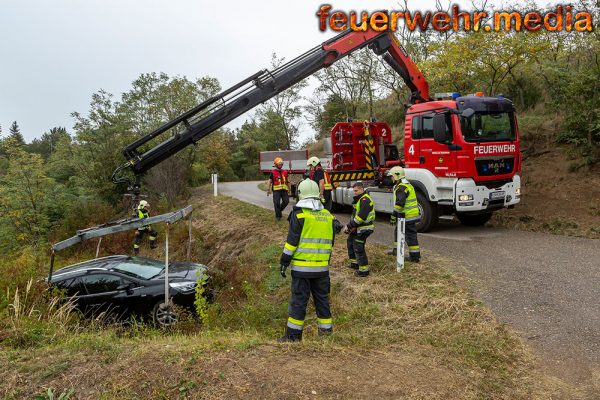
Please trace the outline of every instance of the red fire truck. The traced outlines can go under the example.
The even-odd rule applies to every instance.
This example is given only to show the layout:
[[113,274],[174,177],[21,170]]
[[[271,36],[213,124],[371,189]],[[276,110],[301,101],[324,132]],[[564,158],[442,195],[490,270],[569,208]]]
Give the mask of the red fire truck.
[[[134,194],[140,191],[140,178],[146,171],[190,145],[195,143],[239,116],[280,93],[301,80],[366,46],[384,59],[403,79],[410,91],[404,131],[404,162],[407,169],[407,178],[415,185],[423,217],[418,228],[422,231],[430,230],[442,216],[454,213],[463,223],[473,225],[486,223],[495,209],[514,206],[520,200],[520,180],[517,174],[521,163],[516,119],[512,102],[502,97],[466,96],[451,93],[448,99],[431,98],[427,81],[392,32],[361,31],[357,33],[349,29],[272,71],[261,70],[128,145],[122,152],[128,161],[113,171],[112,180],[118,184],[126,184]],[[391,211],[391,188],[385,174],[390,165],[401,162],[384,125],[360,126],[337,124],[332,133],[330,161],[332,180],[337,183],[334,195],[336,202],[343,204],[349,202],[349,188],[352,180],[372,180],[371,194],[379,211]],[[130,169],[134,172],[135,180],[122,173]],[[152,147],[158,137],[166,138]]]

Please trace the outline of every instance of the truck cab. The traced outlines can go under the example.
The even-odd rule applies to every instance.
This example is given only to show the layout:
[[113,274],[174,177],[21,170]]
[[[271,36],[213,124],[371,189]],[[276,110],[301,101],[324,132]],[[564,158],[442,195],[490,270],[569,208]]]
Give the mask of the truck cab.
[[469,225],[481,225],[488,221],[494,210],[514,207],[520,200],[520,176],[521,160],[518,127],[512,102],[504,97],[488,97],[481,95],[459,96],[455,94],[452,100],[440,100],[416,104],[407,109],[404,132],[404,159],[407,177],[421,194],[419,203],[423,213],[420,230],[425,231],[430,229],[441,215],[455,214],[462,223]]

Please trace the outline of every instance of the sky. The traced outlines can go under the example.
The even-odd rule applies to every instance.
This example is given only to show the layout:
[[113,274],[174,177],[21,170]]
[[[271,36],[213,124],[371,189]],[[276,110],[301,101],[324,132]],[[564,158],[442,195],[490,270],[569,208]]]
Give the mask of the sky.
[[[92,94],[102,89],[115,95],[116,100],[131,88],[131,82],[143,73],[163,72],[171,76],[185,76],[190,79],[206,76],[217,78],[224,90],[269,65],[272,53],[290,60],[335,35],[332,31],[319,32],[316,13],[323,1],[307,0],[257,0],[251,1],[161,0],[3,0],[0,15],[0,125],[5,136],[13,121],[17,121],[27,142],[54,127],[63,125],[71,134],[74,121],[70,114],[75,111],[87,116]],[[404,9],[398,1],[380,0],[340,0],[328,2],[333,8],[346,11],[357,10]],[[409,2],[410,9],[424,11],[435,9],[435,0]],[[241,117],[227,126],[237,128],[246,117]],[[304,137],[312,133],[306,124],[302,132]]]

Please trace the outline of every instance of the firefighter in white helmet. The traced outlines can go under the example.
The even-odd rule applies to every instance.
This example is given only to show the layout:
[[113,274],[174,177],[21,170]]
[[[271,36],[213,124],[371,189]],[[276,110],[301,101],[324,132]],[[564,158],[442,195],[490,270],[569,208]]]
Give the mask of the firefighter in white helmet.
[[[416,225],[420,218],[420,214],[415,189],[407,180],[404,168],[397,166],[390,169],[388,173],[392,178],[395,184],[393,189],[394,195],[394,211],[390,219],[390,223],[395,227],[398,217],[405,218],[405,228],[406,240],[409,250],[409,261],[416,262],[420,262],[420,249],[418,241]],[[397,229],[394,229],[394,246],[392,250],[387,253],[396,256],[397,246]]]
[[320,198],[326,210],[331,211],[332,205],[332,198],[331,194],[333,187],[328,173],[322,168],[320,159],[314,156],[307,159],[307,165],[310,169],[309,178],[316,182],[319,186]]
[[[145,226],[138,228],[135,235],[133,247],[134,251],[134,255],[138,255],[139,253],[140,244],[143,238],[144,234],[149,233],[149,241],[151,249],[155,249],[157,246],[156,241],[157,235],[157,231],[149,225],[145,225]],[[135,216],[140,219],[144,219],[149,217],[149,212],[150,204],[145,200],[141,200],[137,207]]]
[[320,193],[318,185],[310,179],[304,179],[298,186],[298,192],[299,200],[289,215],[289,229],[286,242],[280,260],[280,274],[285,278],[287,269],[291,264],[291,298],[289,304],[286,334],[277,341],[282,342],[292,342],[301,340],[303,331],[307,304],[312,293],[316,311],[319,335],[327,335],[332,333],[332,320],[329,299],[330,288],[329,267],[330,258],[334,243],[334,232],[339,232],[342,226],[324,207],[320,199]]

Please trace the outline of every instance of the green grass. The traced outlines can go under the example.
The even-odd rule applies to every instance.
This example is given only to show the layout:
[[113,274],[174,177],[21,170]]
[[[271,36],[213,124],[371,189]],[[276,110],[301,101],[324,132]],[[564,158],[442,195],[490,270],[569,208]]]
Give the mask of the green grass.
[[[273,222],[270,212],[228,198],[205,196],[196,213],[195,235],[202,238],[193,249],[195,258],[202,252],[213,275],[216,302],[208,307],[204,324],[188,321],[180,328],[158,330],[136,322],[129,326],[108,326],[94,323],[78,324],[48,340],[53,328],[45,321],[41,331],[22,325],[25,346],[12,344],[11,339],[0,342],[0,370],[11,371],[21,379],[38,382],[35,388],[21,388],[11,379],[0,380],[0,392],[12,394],[12,398],[28,397],[40,392],[39,388],[60,387],[61,377],[76,374],[85,378],[79,383],[97,398],[203,398],[234,379],[239,370],[232,361],[246,357],[289,357],[305,359],[309,366],[315,352],[331,354],[331,358],[346,354],[387,354],[394,360],[399,355],[418,365],[424,362],[462,380],[463,387],[455,398],[527,398],[539,386],[531,386],[531,379],[546,382],[533,368],[528,351],[510,330],[495,321],[494,315],[465,290],[464,278],[449,272],[450,259],[425,258],[421,264],[409,264],[402,273],[396,273],[392,260],[385,253],[385,248],[367,243],[372,273],[368,279],[358,280],[346,266],[345,240],[337,240],[332,261],[332,285],[331,298],[335,335],[322,341],[316,334],[316,319],[312,303],[307,310],[305,341],[294,350],[288,347],[274,347],[274,339],[283,333],[287,317],[290,277],[283,279],[279,274],[279,258],[286,234],[286,226]],[[109,374],[100,382],[88,375],[99,368]],[[258,371],[266,380],[272,371]],[[224,225],[222,216],[225,212],[229,217]],[[35,347],[35,357],[26,348]]]

